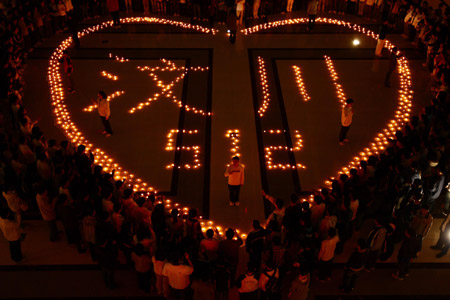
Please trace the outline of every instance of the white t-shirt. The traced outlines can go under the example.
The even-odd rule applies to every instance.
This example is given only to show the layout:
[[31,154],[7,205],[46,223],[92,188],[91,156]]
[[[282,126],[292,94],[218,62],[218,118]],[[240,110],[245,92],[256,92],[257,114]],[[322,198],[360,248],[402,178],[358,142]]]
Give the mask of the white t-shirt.
[[239,11],[243,11],[244,9],[245,0],[241,0],[237,2],[236,10]]
[[163,268],[162,275],[168,277],[169,284],[172,288],[181,290],[186,288],[188,287],[190,283],[190,279],[189,274],[190,276],[193,272],[193,267],[185,265],[179,265],[175,266],[170,263],[166,263]]

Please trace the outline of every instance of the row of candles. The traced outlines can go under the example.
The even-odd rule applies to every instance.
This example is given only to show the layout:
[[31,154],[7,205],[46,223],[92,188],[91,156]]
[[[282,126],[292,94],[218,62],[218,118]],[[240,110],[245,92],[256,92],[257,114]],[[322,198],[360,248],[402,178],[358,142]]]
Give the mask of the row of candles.
[[299,91],[302,97],[305,102],[310,100],[310,97],[308,93],[307,92],[302,76],[301,70],[299,66],[295,65],[292,66],[294,73],[296,82],[299,89]]
[[188,151],[193,151],[193,164],[176,165],[174,164],[167,165],[166,168],[169,169],[176,168],[181,169],[182,167],[186,169],[192,169],[190,168],[196,169],[201,166],[199,158],[200,151],[200,147],[198,145],[192,146],[183,146],[175,148],[174,143],[176,142],[175,139],[179,133],[190,135],[198,134],[198,130],[187,130],[171,129],[167,136],[167,143],[165,149],[167,151],[172,151],[174,150],[179,151],[183,150]]
[[[287,164],[274,164],[272,157],[272,151],[300,151],[303,147],[303,140],[301,135],[298,130],[295,130],[295,136],[296,142],[294,147],[292,148],[285,146],[277,145],[279,146],[269,146],[265,147],[265,157],[266,165],[269,170],[275,170],[280,169],[278,170],[297,169],[306,169],[305,165],[299,163],[295,165]],[[262,132],[275,135],[284,134],[287,130],[276,130],[270,129],[272,130],[265,130]]]

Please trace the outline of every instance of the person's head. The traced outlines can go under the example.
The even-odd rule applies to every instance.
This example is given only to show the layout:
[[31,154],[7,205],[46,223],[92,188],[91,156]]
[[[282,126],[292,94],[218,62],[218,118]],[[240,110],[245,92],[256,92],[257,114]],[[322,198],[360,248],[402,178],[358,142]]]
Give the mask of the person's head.
[[140,243],[138,243],[135,247],[135,251],[136,255],[141,256],[144,254],[145,250],[144,246]]
[[257,267],[255,266],[253,262],[249,261],[251,262],[248,262],[247,267],[247,273],[252,274],[256,271]]
[[68,198],[66,194],[59,194],[58,199],[58,203],[61,204],[65,204],[68,200]]
[[272,242],[274,246],[280,246],[281,244],[281,237],[279,235],[275,235],[272,239]]
[[190,219],[194,219],[197,215],[197,210],[194,208],[193,208],[189,210],[188,215]]
[[383,220],[381,216],[377,216],[375,219],[375,222],[376,226],[382,226],[383,222]]
[[144,197],[140,197],[136,200],[136,204],[140,207],[142,207],[145,203],[145,199]]
[[37,194],[41,195],[42,196],[48,195],[47,194],[47,190],[44,185],[39,185],[41,186],[38,186],[37,190]]
[[133,193],[133,190],[131,189],[126,189],[123,194],[124,198],[127,199],[131,197]]
[[323,199],[320,195],[316,195],[314,198],[314,203],[317,205],[321,204],[323,201]]
[[276,205],[278,209],[282,209],[284,205],[284,200],[280,198],[277,198],[275,204],[276,202]]
[[228,228],[225,234],[227,239],[231,240],[231,238],[232,240],[235,234],[234,231],[232,228]]
[[357,240],[357,247],[359,251],[363,251],[366,250],[367,246],[366,240],[362,238],[361,238]]
[[102,99],[106,99],[107,97],[105,92],[103,91],[99,91],[98,93],[98,97]]
[[351,106],[354,102],[355,101],[351,98],[349,98],[346,100],[346,104],[349,106]]
[[253,229],[260,229],[261,227],[259,220],[253,220],[252,223]]
[[328,236],[331,238],[335,237],[337,233],[336,229],[332,227],[330,228],[329,228],[328,232]]
[[214,230],[210,229],[209,228],[206,232],[207,239],[208,238],[210,239],[213,238],[214,234]]
[[299,274],[299,278],[298,276],[300,282],[304,284],[306,284],[308,280],[308,273],[306,268],[302,268],[301,266]]
[[290,195],[290,199],[292,204],[294,204],[298,202],[299,198],[297,194],[294,193]]
[[177,219],[179,213],[178,209],[175,208],[171,210],[171,216],[175,219]]
[[162,247],[157,247],[155,254],[155,259],[158,261],[164,261],[165,259],[165,253]]
[[239,160],[240,162],[239,156],[234,156],[232,159],[233,166],[234,164],[235,166],[239,165]]
[[113,206],[113,210],[116,214],[117,213],[121,210],[122,205],[119,203],[115,203]]
[[302,210],[305,211],[309,210],[310,208],[310,203],[307,201],[303,201],[301,205],[302,205]]

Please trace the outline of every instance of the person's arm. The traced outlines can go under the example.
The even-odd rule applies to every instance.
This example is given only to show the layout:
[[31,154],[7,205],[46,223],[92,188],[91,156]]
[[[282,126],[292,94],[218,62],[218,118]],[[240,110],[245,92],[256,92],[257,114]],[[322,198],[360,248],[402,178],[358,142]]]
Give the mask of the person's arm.
[[226,169],[224,176],[227,177],[230,175],[230,167],[229,165]]
[[241,171],[240,174],[241,174],[240,181],[240,185],[243,185],[244,183],[244,167],[240,166]]
[[276,207],[277,207],[276,204],[276,199],[273,197],[265,193],[264,189],[262,192],[263,197],[268,200],[270,201],[270,203]]
[[109,101],[106,100],[108,99],[105,99],[106,103],[106,120],[108,120],[110,116],[110,108]]

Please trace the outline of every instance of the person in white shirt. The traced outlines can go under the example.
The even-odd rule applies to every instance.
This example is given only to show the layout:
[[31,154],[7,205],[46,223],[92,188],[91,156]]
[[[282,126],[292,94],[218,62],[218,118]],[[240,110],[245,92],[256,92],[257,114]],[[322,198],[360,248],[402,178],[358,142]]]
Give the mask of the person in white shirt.
[[98,113],[104,126],[104,130],[101,134],[105,134],[106,138],[112,135],[112,129],[109,121],[110,117],[110,106],[105,92],[103,91],[99,91],[97,96],[97,100],[92,100],[93,104],[97,106],[98,110]]
[[186,299],[186,298],[191,281],[190,280],[190,275],[193,273],[194,269],[188,253],[185,253],[185,257],[188,265],[182,264],[179,263],[178,254],[169,262],[165,264],[162,271],[162,275],[168,277],[170,292],[174,299]]
[[345,144],[343,143],[349,141],[346,136],[352,123],[353,110],[352,107],[354,100],[350,98],[346,100],[346,104],[343,108],[341,114],[341,128],[339,136],[339,142],[341,146]]
[[339,241],[339,236],[338,236],[335,228],[329,228],[328,233],[328,239],[322,241],[320,250],[318,255],[319,269],[319,280],[323,282],[323,281],[331,279],[331,275],[332,261],[333,260],[336,247],[336,245]]
[[244,167],[240,164],[238,155],[232,158],[232,164],[228,166],[225,172],[225,175],[228,179],[228,184],[230,195],[230,206],[240,206],[239,200],[239,196],[240,188],[244,182]]

